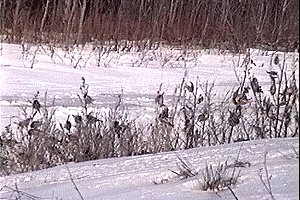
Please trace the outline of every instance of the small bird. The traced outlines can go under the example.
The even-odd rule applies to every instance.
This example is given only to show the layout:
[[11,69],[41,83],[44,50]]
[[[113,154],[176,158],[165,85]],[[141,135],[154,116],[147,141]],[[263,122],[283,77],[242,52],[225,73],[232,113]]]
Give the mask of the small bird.
[[78,115],[73,115],[74,119],[76,124],[81,124],[82,122],[82,116]]
[[33,111],[34,110],[35,110],[40,113],[40,110],[41,106],[38,100],[36,99],[35,99],[32,104]]
[[42,122],[40,121],[34,121],[30,124],[30,128],[34,129],[38,129],[41,125],[42,127]]
[[296,83],[292,83],[286,90],[286,94],[291,95],[293,95],[294,93],[294,95],[298,93],[298,89],[296,85]]
[[278,65],[280,60],[279,61],[279,56],[277,54],[274,59],[274,64],[277,65]]
[[21,121],[18,123],[18,127],[21,128],[28,127],[32,119],[31,116],[30,118],[26,118],[26,119]]
[[270,91],[269,89],[271,95],[275,95],[276,91],[276,88],[275,81],[272,81],[272,83],[270,87]]
[[194,84],[190,81],[188,82],[190,83],[185,85],[186,89],[190,92],[193,92],[194,90]]
[[260,85],[259,84],[257,78],[253,77],[251,81],[251,85],[252,89],[255,93],[263,93],[263,92]]
[[29,130],[28,131],[28,135],[30,136],[34,135],[38,135],[40,132],[41,134],[40,130],[32,128]]
[[90,85],[86,84],[85,79],[84,77],[80,78],[82,79],[82,83],[80,87],[80,89],[83,95],[84,96],[88,94],[88,90],[89,86]]
[[234,104],[237,105],[244,105],[250,102],[249,101],[249,100],[246,95],[245,91],[242,91],[244,92],[240,94],[238,93],[239,91],[239,87],[233,94],[232,99]]
[[256,63],[251,59],[250,58],[250,63],[254,65],[255,67],[256,65]]
[[159,105],[159,106],[163,106],[164,104],[164,96],[163,98],[164,93],[164,91],[161,95],[158,90],[157,93],[158,94],[156,98],[155,99],[155,103]]
[[206,111],[202,113],[198,116],[198,121],[202,121],[200,122],[205,121],[209,118],[209,113],[208,115],[207,111]]
[[87,116],[87,124],[95,124],[97,122],[102,121],[92,115],[90,112]]
[[274,78],[278,78],[278,72],[274,71],[265,71],[270,75],[271,79]]
[[64,128],[65,128],[70,132],[72,124],[71,123],[69,120],[69,114],[65,123]]
[[168,107],[164,105],[162,107],[161,105],[159,117],[161,119],[167,119],[169,116],[169,112],[168,114],[169,110]]
[[229,125],[233,127],[240,123],[240,117],[233,111],[234,112],[230,111],[229,110],[230,116],[228,118]]
[[204,98],[202,94],[200,94],[197,100],[197,104],[199,104],[204,101]]
[[113,123],[113,129],[118,138],[122,137],[121,136],[121,133],[123,128],[120,124],[119,121],[115,120]]

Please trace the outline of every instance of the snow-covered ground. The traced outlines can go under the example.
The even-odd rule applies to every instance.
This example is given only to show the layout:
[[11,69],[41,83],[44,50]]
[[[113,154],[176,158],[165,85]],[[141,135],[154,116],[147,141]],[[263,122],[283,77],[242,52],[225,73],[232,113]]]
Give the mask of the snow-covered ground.
[[[35,45],[31,47],[11,44],[2,44],[0,55],[0,68],[1,88],[0,103],[1,109],[0,124],[1,130],[12,120],[18,120],[22,107],[32,105],[27,101],[32,99],[38,90],[40,94],[40,100],[44,103],[44,95],[47,91],[47,105],[57,108],[56,116],[58,120],[65,120],[68,114],[80,112],[78,96],[81,77],[85,77],[86,81],[89,86],[89,94],[95,101],[93,107],[97,109],[105,109],[111,106],[116,102],[118,94],[122,93],[125,105],[136,112],[138,116],[144,117],[154,107],[154,99],[161,84],[166,97],[170,99],[177,85],[181,83],[182,79],[187,72],[187,79],[194,82],[198,76],[201,83],[215,83],[215,99],[222,99],[227,92],[239,86],[238,80],[243,74],[244,68],[240,67],[244,55],[221,54],[202,50],[186,52],[164,48],[147,52],[129,52],[125,53],[103,52],[99,61],[99,52],[89,49],[65,52],[56,48],[53,55],[47,47],[39,47],[37,52]],[[79,191],[85,199],[219,199],[235,199],[228,189],[216,192],[201,190],[202,178],[202,173],[208,163],[215,166],[228,160],[229,165],[233,163],[240,149],[239,161],[250,164],[238,169],[242,170],[237,185],[232,188],[238,199],[272,199],[259,177],[260,172],[265,179],[264,163],[264,155],[267,151],[267,167],[269,171],[271,186],[275,199],[282,200],[298,199],[299,175],[298,167],[299,159],[294,151],[299,151],[298,138],[253,141],[205,148],[196,148],[185,151],[143,155],[139,156],[97,160],[81,163],[75,163],[43,170],[5,177],[0,177],[0,199],[16,199],[18,195],[23,195],[21,199],[80,199]],[[251,64],[251,76],[255,76],[267,92],[271,81],[266,71],[279,69],[271,64],[273,52],[264,52],[257,50],[251,50],[251,58],[255,64]],[[177,171],[180,164],[178,157],[182,159],[200,175],[181,180],[171,171]],[[299,81],[299,66],[298,62],[299,54],[290,53],[285,56],[290,67],[295,60],[295,68],[287,68],[288,79],[292,71],[296,71],[296,76]],[[283,54],[278,51],[279,56],[282,62]],[[74,183],[78,188],[79,192],[74,188]],[[13,193],[17,186],[18,193]]]
[[[14,199],[19,195],[24,199],[58,199],[69,200],[80,199],[79,192],[85,200],[97,199],[114,200],[137,199],[165,199],[173,200],[186,199],[204,199],[202,200],[235,199],[228,188],[217,192],[213,191],[202,191],[201,186],[203,182],[202,174],[207,164],[215,166],[226,161],[231,164],[237,159],[239,150],[241,149],[238,161],[248,164],[243,167],[235,169],[241,171],[237,184],[231,188],[239,200],[265,200],[272,199],[259,177],[261,173],[264,181],[267,185],[265,170],[266,165],[270,177],[271,191],[276,200],[294,200],[299,199],[299,160],[295,151],[299,152],[299,142],[298,138],[286,139],[279,139],[259,140],[211,147],[199,148],[176,152],[172,152],[130,157],[114,158],[90,161],[81,163],[74,163],[43,170],[4,177],[0,177],[0,199]],[[179,157],[196,172],[200,172],[198,176],[185,179],[181,179],[174,173],[171,170],[179,173],[178,163],[180,165]],[[12,189],[16,189],[16,185],[20,193],[13,193]],[[266,163],[264,166],[264,156],[267,152]],[[74,188],[76,184],[78,191]]]
[[[81,77],[85,77],[86,81],[89,86],[89,95],[95,100],[94,107],[99,108],[104,108],[115,104],[118,94],[122,93],[124,102],[129,108],[136,110],[138,116],[148,112],[153,106],[154,100],[161,83],[167,99],[171,97],[175,89],[181,82],[186,72],[188,80],[195,82],[198,76],[201,84],[205,84],[208,80],[209,84],[215,83],[214,89],[215,98],[223,99],[226,93],[239,86],[238,80],[244,73],[244,68],[240,67],[243,61],[244,55],[222,54],[218,51],[204,50],[183,51],[165,48],[143,52],[118,52],[101,51],[99,60],[99,52],[88,45],[84,50],[76,49],[65,51],[55,47],[53,52],[46,46],[32,46],[27,44],[21,45],[4,43],[0,53],[1,93],[0,97],[1,115],[1,130],[12,121],[17,121],[21,111],[20,107],[31,105],[27,100],[32,100],[38,90],[40,94],[40,99],[43,103],[46,91],[48,106],[55,106],[57,110],[56,117],[60,120],[65,120],[67,113],[78,112],[79,101],[77,96],[80,92],[79,88],[81,81]],[[275,52],[265,52],[258,50],[251,50],[251,59],[255,62],[251,66],[251,76],[255,76],[265,91],[269,90],[271,81],[266,71],[279,69],[272,64],[272,56]],[[299,58],[299,54],[289,53],[286,58],[288,64],[292,63],[295,59]],[[299,66],[296,59],[296,74],[299,79]],[[278,52],[281,62],[284,58],[282,52]],[[288,67],[288,75],[295,69]],[[54,105],[51,104],[55,98]]]

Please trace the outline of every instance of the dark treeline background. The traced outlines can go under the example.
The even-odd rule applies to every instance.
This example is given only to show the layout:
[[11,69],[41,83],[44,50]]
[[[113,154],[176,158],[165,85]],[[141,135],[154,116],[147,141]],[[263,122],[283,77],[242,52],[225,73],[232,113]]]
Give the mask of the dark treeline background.
[[147,44],[161,43],[173,45],[198,45],[205,48],[217,48],[237,50],[243,47],[266,47],[270,49],[293,50],[298,47],[299,33],[299,0],[0,0],[1,12],[1,33],[5,40],[11,42],[20,42],[24,40],[31,42],[40,42],[44,43],[51,42],[67,45],[83,43],[94,41],[102,42],[107,41],[133,41],[141,43],[147,41]]

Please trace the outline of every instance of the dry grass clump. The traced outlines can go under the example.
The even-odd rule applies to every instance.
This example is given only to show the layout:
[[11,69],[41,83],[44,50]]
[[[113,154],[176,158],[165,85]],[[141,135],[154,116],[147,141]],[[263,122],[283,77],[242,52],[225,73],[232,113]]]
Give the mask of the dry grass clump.
[[192,179],[192,178],[197,180],[200,185],[196,187],[204,191],[212,191],[217,192],[222,190],[229,189],[233,196],[237,198],[235,194],[232,189],[238,182],[238,180],[241,176],[241,170],[247,167],[251,167],[251,163],[247,161],[243,161],[239,160],[240,153],[243,145],[241,145],[237,156],[233,162],[229,162],[227,159],[225,162],[218,162],[218,165],[212,164],[206,164],[204,168],[197,169],[190,163],[189,163],[187,159],[184,159],[177,155],[178,162],[176,162],[177,170],[169,170],[176,176],[169,176],[169,178],[163,178],[152,182],[157,185],[160,184],[164,184],[173,181],[187,179]]
[[211,165],[206,165],[205,169],[202,174],[203,178],[203,181],[202,190],[208,191],[206,190],[217,191],[222,190],[222,189],[230,187],[236,184],[238,179],[240,176],[240,170],[237,174],[232,173],[230,169],[232,167],[226,162],[224,163],[219,163],[215,168]]

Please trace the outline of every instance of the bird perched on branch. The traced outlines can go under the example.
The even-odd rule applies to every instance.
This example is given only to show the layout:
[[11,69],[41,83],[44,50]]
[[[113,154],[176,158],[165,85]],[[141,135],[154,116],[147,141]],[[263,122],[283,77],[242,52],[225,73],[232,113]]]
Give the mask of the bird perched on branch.
[[162,122],[171,126],[173,126],[171,122],[169,120],[169,111],[168,107],[164,104],[164,93],[160,94],[158,90],[157,94],[158,93],[157,97],[155,98],[155,102],[158,106],[157,110],[158,112],[158,119]]
[[86,84],[85,79],[83,76],[81,79],[82,81],[82,85],[81,83],[80,89],[83,95],[87,95],[89,86],[90,85]]
[[101,122],[101,120],[96,117],[93,116],[92,113],[89,113],[87,116],[87,124],[95,124],[97,122]]
[[164,104],[164,96],[163,98],[164,93],[164,91],[161,95],[158,90],[157,93],[158,94],[156,98],[155,99],[155,103],[159,105],[157,106],[163,106]]
[[82,79],[82,85],[81,83],[80,89],[82,93],[82,94],[85,104],[90,104],[94,101],[88,94],[88,90],[89,86],[90,85],[86,84],[85,79],[84,77],[80,78]]
[[33,118],[31,117],[27,118],[26,119],[21,121],[16,124],[18,124],[18,128],[21,128],[28,127]]
[[285,93],[289,95],[296,95],[298,93],[298,89],[296,83],[294,82],[286,89]]
[[41,106],[38,100],[36,99],[35,99],[32,104],[32,108],[38,112],[40,113],[40,110]]
[[280,60],[279,61],[279,56],[277,54],[274,59],[274,64],[277,65],[279,64]]
[[69,120],[69,114],[65,123],[64,128],[65,128],[70,132],[72,124],[71,123]]
[[32,117],[34,117],[37,113],[41,114],[40,110],[41,106],[38,100],[36,98],[32,103]]
[[161,122],[168,125],[173,127],[174,126],[170,120],[169,117],[169,110],[167,106],[164,105],[160,107],[159,112],[158,118],[160,121]]
[[265,71],[270,75],[271,79],[279,78],[278,77],[278,72],[274,71]]
[[257,78],[253,77],[251,81],[251,85],[252,89],[255,93],[263,93],[263,92],[260,85],[259,84]]
[[160,107],[159,114],[159,118],[162,119],[167,119],[169,116],[169,110],[167,106],[164,105]]
[[194,90],[194,84],[190,81],[188,82],[190,83],[185,85],[186,89],[190,92],[193,92]]
[[241,93],[239,93],[239,87],[233,94],[232,99],[234,104],[237,105],[244,105],[250,102],[249,101],[249,100],[246,95],[246,91],[245,90]]
[[202,122],[207,120],[209,117],[209,115],[207,111],[205,111],[198,116],[198,121]]
[[72,115],[74,118],[76,124],[81,124],[82,122],[82,116],[80,115]]
[[272,83],[270,87],[270,91],[269,89],[271,95],[275,95],[276,91],[276,86],[275,81],[272,81]]
[[41,113],[40,112],[41,105],[38,100],[39,92],[38,90],[37,93],[34,95],[34,99],[32,103],[33,113],[33,117],[37,112]]
[[30,128],[35,129],[37,129],[42,126],[42,122],[40,121],[32,121],[30,125]]

